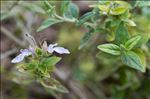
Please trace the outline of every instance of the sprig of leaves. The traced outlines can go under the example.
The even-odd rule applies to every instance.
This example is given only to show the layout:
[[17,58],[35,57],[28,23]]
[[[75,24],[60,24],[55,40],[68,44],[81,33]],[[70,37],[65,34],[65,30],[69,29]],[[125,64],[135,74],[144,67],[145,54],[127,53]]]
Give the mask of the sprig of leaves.
[[132,68],[139,70],[143,72],[145,72],[146,66],[145,68],[145,64],[143,64],[141,59],[139,55],[134,52],[133,48],[134,50],[134,48],[141,38],[142,37],[138,35],[136,36],[135,36],[131,38],[127,41],[126,40],[125,45],[120,44],[122,45],[119,46],[114,44],[103,44],[98,46],[98,50],[99,49],[104,52],[114,55],[118,55],[120,56],[123,63]]
[[[137,49],[138,44],[142,37],[142,35],[132,36],[131,37],[131,33],[128,30],[128,26],[136,26],[135,22],[130,18],[131,16],[130,9],[132,8],[130,4],[124,1],[99,1],[95,4],[94,5],[90,5],[90,7],[93,7],[93,10],[86,13],[80,17],[79,16],[79,8],[73,2],[69,1],[62,1],[60,10],[62,16],[56,14],[56,10],[55,12],[51,14],[55,16],[51,17],[45,21],[43,23],[39,29],[37,31],[41,31],[55,24],[62,22],[70,22],[74,23],[78,26],[83,26],[87,28],[88,28],[88,32],[84,34],[84,35],[81,39],[80,43],[79,48],[80,49],[86,46],[96,32],[99,33],[104,32],[106,35],[106,40],[111,43],[99,45],[98,48],[99,49],[104,52],[114,55],[120,56],[122,60],[123,63],[131,67],[139,70],[143,72],[144,72],[146,67],[140,62],[141,60],[141,56],[134,51]],[[136,4],[135,2],[135,6],[139,5],[138,1]],[[46,5],[50,5],[51,4],[46,1],[48,4]],[[103,30],[97,28],[101,27]],[[53,7],[49,7],[50,10]],[[142,3],[145,4],[145,2]],[[102,24],[99,23],[101,22]]]

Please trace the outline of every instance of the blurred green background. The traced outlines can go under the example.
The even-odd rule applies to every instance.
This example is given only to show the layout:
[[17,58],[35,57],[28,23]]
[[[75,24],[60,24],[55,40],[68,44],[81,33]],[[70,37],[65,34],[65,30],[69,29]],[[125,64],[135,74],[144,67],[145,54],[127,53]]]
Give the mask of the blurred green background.
[[[44,6],[42,1],[1,1],[1,48],[0,46],[1,52],[1,93],[2,99],[150,99],[150,39],[146,44],[141,47],[145,52],[147,63],[147,69],[145,73],[135,70],[126,66],[121,63],[120,59],[99,51],[96,46],[99,44],[106,42],[105,39],[105,34],[97,33],[91,40],[88,46],[80,50],[78,48],[81,39],[84,34],[87,30],[82,27],[77,27],[72,23],[60,23],[48,28],[41,32],[36,33],[36,29],[41,25],[42,21],[48,17],[45,13]],[[24,37],[24,33],[29,33],[34,36],[37,42],[39,43],[45,39],[49,44],[57,42],[60,45],[65,47],[69,49],[71,53],[70,55],[62,55],[63,59],[56,65],[57,70],[56,70],[54,75],[70,92],[66,94],[57,92],[50,89],[46,89],[39,84],[35,82],[28,84],[20,84],[16,81],[14,79],[19,76],[15,68],[15,65],[10,63],[11,59],[15,57],[18,53],[19,49],[28,47],[28,45]],[[129,28],[129,31],[133,33],[137,32],[141,33],[147,37],[147,35],[150,35],[150,7],[146,7],[141,5],[143,7],[137,7],[133,9],[132,14],[133,19],[137,25],[136,27]],[[90,5],[95,3],[95,1],[73,1],[80,8],[80,16],[89,11],[91,11]],[[58,10],[61,2],[57,0],[56,4]],[[21,82],[26,82],[27,78],[23,78],[18,81]]]

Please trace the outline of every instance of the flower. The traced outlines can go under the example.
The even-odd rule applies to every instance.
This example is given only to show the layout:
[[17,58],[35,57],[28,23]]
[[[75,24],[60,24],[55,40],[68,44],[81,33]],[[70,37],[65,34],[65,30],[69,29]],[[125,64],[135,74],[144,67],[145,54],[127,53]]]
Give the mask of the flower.
[[[42,46],[42,50],[45,51],[46,51],[50,53],[56,52],[60,54],[70,54],[69,50],[62,47],[57,47],[58,44],[57,43],[53,44],[50,44],[48,47],[46,42],[45,40]],[[30,46],[29,45],[29,49],[21,49],[20,51],[21,53],[13,59],[12,59],[11,63],[18,63],[22,61],[23,61],[24,58],[30,55],[34,55],[35,53],[36,48],[34,48]]]
[[53,53],[54,51],[60,54],[70,54],[69,50],[62,47],[57,47],[58,44],[56,43],[54,44],[50,44],[47,49],[47,50],[49,53]]
[[32,51],[28,49],[21,49],[20,51],[21,53],[12,60],[11,63],[17,63],[21,62],[24,58],[25,57],[31,55],[32,55]]

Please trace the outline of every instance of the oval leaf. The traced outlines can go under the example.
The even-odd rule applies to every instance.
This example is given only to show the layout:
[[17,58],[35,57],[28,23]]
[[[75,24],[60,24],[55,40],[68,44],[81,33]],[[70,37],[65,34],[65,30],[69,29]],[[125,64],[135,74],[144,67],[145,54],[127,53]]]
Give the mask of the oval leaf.
[[122,53],[121,58],[122,62],[130,67],[141,71],[141,72],[145,72],[145,68],[146,69],[144,65],[142,63],[140,58],[136,53],[132,51],[130,51]]
[[54,57],[47,58],[42,61],[42,64],[45,66],[53,66],[57,64],[55,63],[57,63],[62,59],[60,57],[52,56]]
[[118,27],[115,34],[115,40],[118,45],[123,44],[129,39],[129,35],[128,31],[124,25],[124,22],[121,22]]
[[40,81],[41,84],[46,88],[50,88],[50,89],[58,91],[58,92],[67,93],[69,92],[67,88],[66,88],[61,84],[60,83],[60,82],[52,78],[48,78],[50,79],[45,79]]
[[41,31],[53,25],[64,21],[60,20],[54,19],[51,18],[49,18],[45,20],[42,24],[37,30],[37,32]]
[[114,55],[120,55],[120,50],[119,46],[118,46],[114,44],[102,44],[104,45],[99,45],[97,48],[104,52]]
[[94,16],[93,12],[88,12],[86,13],[82,16],[79,18],[79,21],[77,25],[79,26],[86,22],[88,20],[93,16]]
[[137,36],[133,37],[130,39],[125,43],[125,47],[129,50],[130,50],[138,43],[141,38],[141,36]]
[[123,7],[121,6],[110,10],[110,14],[113,15],[119,15],[125,13],[125,12],[127,9],[127,7]]
[[127,19],[122,21],[127,22],[125,23],[129,26],[136,26],[135,22],[129,19]]
[[78,18],[79,14],[79,10],[78,6],[73,3],[69,3],[71,4],[69,5],[71,14],[73,17]]

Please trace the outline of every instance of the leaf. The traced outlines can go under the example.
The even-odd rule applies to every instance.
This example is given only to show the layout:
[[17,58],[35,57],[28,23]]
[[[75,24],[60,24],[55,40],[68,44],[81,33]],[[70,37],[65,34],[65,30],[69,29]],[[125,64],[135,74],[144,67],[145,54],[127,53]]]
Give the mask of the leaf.
[[99,45],[97,48],[104,52],[114,55],[120,55],[120,50],[119,46],[118,46],[114,44],[101,44],[103,45]]
[[118,7],[111,9],[109,13],[112,15],[119,15],[125,13],[125,12],[127,9],[127,7],[121,6],[119,7]]
[[80,17],[78,22],[77,25],[79,26],[83,24],[87,21],[93,16],[94,16],[93,12],[88,12],[86,13]]
[[135,47],[139,47],[147,43],[150,39],[150,34],[146,33],[142,33],[141,35],[140,33],[141,38],[139,42],[137,43]]
[[46,88],[49,88],[53,90],[55,90],[59,92],[66,93],[68,93],[68,89],[63,86],[64,85],[60,84],[61,83],[56,80],[52,78],[48,78],[50,79],[44,79],[39,82]]
[[29,84],[34,81],[34,75],[31,74],[27,72],[21,72],[14,70],[11,75],[12,75],[12,81],[16,82],[14,83],[22,84],[26,85]]
[[73,19],[78,18],[79,14],[79,10],[78,6],[73,3],[70,3],[68,6],[68,10],[67,8],[66,12],[64,12],[64,17],[71,19]]
[[135,49],[134,52],[140,57],[141,61],[144,66],[145,68],[146,66],[146,58],[143,51],[140,49]]
[[61,9],[60,9],[62,14],[65,14],[63,13],[67,10],[70,3],[70,0],[66,0],[68,1],[65,0],[63,1],[62,1],[61,5]]
[[47,8],[48,9],[52,9],[53,7],[49,2],[48,0],[44,0],[44,4]]
[[83,48],[87,43],[94,33],[95,32],[92,28],[89,32],[85,33],[85,34],[82,38],[80,42],[80,44],[79,49]]
[[69,5],[71,14],[73,17],[78,18],[79,14],[79,10],[78,6],[73,3],[69,3],[71,4]]
[[45,67],[45,65],[48,66],[53,66],[57,64],[55,63],[57,63],[62,59],[60,57],[52,56],[54,57],[47,58],[42,61],[42,63]]
[[124,44],[129,38],[129,36],[128,31],[124,25],[124,22],[121,22],[118,27],[115,33],[115,41],[117,45]]
[[115,37],[114,32],[110,32],[112,33],[107,33],[106,36],[106,40],[110,42],[113,41],[114,41]]
[[49,18],[45,20],[42,24],[37,30],[37,32],[39,32],[53,25],[64,21],[61,20],[53,19],[54,18]]
[[47,12],[50,16],[54,16],[53,15],[55,12],[55,7],[54,6],[50,4],[48,0],[44,0],[44,4],[46,8]]
[[129,50],[131,50],[134,46],[135,48],[135,46],[139,41],[141,38],[141,36],[136,36],[134,37],[133,37],[130,39],[125,43],[125,47]]
[[98,7],[102,13],[102,14],[106,14],[104,15],[108,14],[109,8],[110,10],[109,6],[103,5],[99,5]]
[[123,63],[130,67],[141,71],[141,72],[145,72],[145,68],[146,69],[144,65],[142,63],[140,58],[136,53],[132,51],[127,51],[129,52],[125,52],[121,54],[121,59]]
[[100,1],[98,6],[97,7],[99,8],[100,12],[101,13],[105,15],[108,14],[110,7],[111,2],[109,1]]
[[37,56],[41,56],[43,53],[42,54],[42,49],[38,48],[36,48],[35,53]]
[[134,23],[135,22],[129,19],[127,19],[122,21],[127,22],[125,23],[129,26],[136,26],[136,24]]

